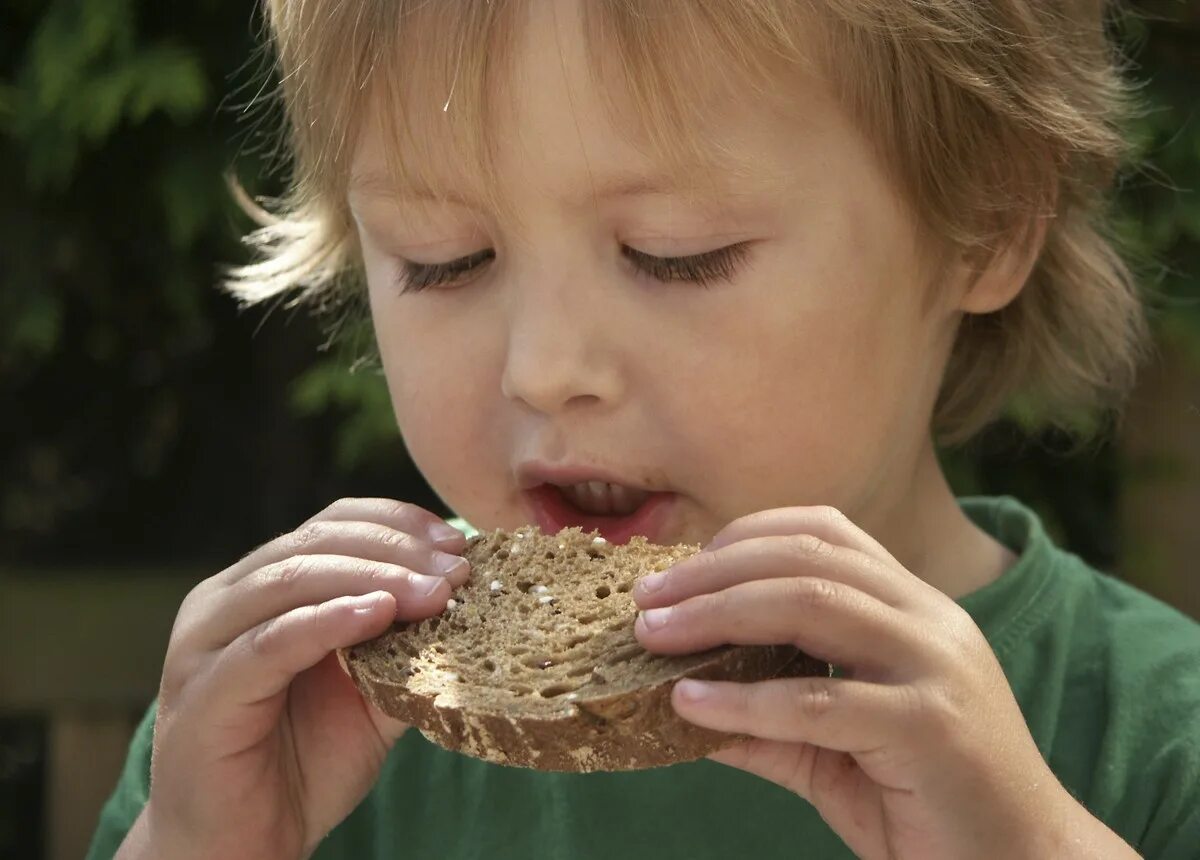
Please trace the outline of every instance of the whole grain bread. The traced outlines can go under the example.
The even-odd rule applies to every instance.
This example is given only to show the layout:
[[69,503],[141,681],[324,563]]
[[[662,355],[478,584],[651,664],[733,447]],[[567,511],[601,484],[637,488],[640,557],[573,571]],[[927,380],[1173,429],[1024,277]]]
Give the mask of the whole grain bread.
[[639,644],[633,630],[638,609],[629,594],[636,580],[699,551],[695,545],[658,546],[639,536],[620,546],[574,527],[549,536],[530,526],[511,532],[500,530],[471,537],[464,553],[472,568],[469,581],[455,592],[444,614],[416,623],[399,622],[378,638],[339,652],[341,662],[364,695],[383,712],[417,727],[428,739],[444,747],[499,764],[557,771],[635,770],[696,759],[742,738],[695,726],[679,717],[669,702],[672,684],[681,677],[750,681],[782,676],[827,674],[830,668],[789,646],[724,646],[685,656],[652,655]]

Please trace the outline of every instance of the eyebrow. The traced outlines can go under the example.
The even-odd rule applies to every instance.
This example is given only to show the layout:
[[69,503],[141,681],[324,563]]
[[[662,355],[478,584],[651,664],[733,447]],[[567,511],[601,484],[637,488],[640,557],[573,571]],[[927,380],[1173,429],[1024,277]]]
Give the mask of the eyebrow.
[[[351,176],[348,186],[349,194],[396,200],[422,200],[453,203],[468,207],[479,208],[478,202],[451,190],[437,192],[425,185],[407,186],[398,184],[389,174],[378,171],[369,171]],[[578,203],[583,203],[595,199],[610,199],[614,198],[674,194],[683,190],[678,184],[661,177],[641,174],[618,174],[599,183],[593,183],[587,190],[576,197]],[[702,198],[712,196],[701,193]]]

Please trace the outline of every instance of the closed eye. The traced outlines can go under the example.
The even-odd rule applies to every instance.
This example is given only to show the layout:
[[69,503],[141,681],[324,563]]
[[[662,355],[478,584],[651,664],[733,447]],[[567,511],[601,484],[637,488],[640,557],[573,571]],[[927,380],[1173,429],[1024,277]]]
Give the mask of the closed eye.
[[[711,251],[693,255],[673,257],[657,257],[627,246],[621,246],[621,253],[640,272],[660,282],[687,282],[706,287],[718,282],[731,280],[749,252],[750,242],[741,242]],[[494,249],[487,249],[444,263],[425,264],[402,260],[398,281],[402,293],[417,292],[432,288],[449,288],[462,285],[481,272],[495,257]]]

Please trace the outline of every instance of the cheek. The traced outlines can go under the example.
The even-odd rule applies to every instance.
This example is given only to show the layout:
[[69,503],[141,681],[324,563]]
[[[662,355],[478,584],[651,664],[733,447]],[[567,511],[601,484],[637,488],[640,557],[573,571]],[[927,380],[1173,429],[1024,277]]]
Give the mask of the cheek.
[[721,322],[709,330],[701,361],[695,369],[694,395],[680,411],[691,415],[693,458],[711,464],[711,480],[732,507],[726,517],[774,506],[797,503],[797,492],[812,500],[848,505],[864,491],[900,441],[921,429],[905,399],[920,387],[912,357],[920,353],[907,304],[898,300],[890,285],[868,280],[876,274],[847,266],[840,270],[812,271],[797,277],[794,265],[790,283],[782,268],[768,284],[794,283],[793,290],[763,289],[762,299],[729,307]]
[[[497,420],[488,414],[495,400],[481,363],[461,344],[473,342],[468,332],[462,331],[462,323],[438,318],[424,312],[421,301],[372,301],[376,336],[393,411],[405,445],[424,477],[442,499],[457,509],[478,509],[475,500],[462,497],[494,482],[480,480],[490,464],[506,462],[487,446],[503,445],[504,438]],[[464,450],[477,452],[479,456],[463,457]]]

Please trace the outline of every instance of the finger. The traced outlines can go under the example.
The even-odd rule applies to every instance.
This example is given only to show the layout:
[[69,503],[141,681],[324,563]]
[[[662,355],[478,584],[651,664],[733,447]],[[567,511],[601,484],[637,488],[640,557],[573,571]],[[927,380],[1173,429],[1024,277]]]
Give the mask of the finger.
[[758,512],[739,518],[722,529],[704,549],[710,551],[740,541],[758,537],[809,534],[827,543],[857,550],[883,563],[897,565],[896,559],[875,539],[852,522],[837,509],[829,506],[796,506]]
[[868,670],[889,670],[895,666],[915,667],[921,657],[922,632],[912,618],[853,587],[826,579],[796,576],[742,583],[720,591],[693,597],[672,606],[642,610],[635,623],[635,632],[646,650],[667,654],[693,653],[724,644],[792,644],[813,657],[833,664]]
[[[811,792],[806,790],[811,786],[811,776],[819,756],[822,752],[821,748],[811,744],[779,742],[753,737],[724,747],[706,756],[711,760],[752,773],[765,779],[790,788],[811,802]],[[846,754],[829,750],[823,754],[830,756],[845,756]]]
[[697,725],[725,732],[746,734],[769,741],[806,744],[852,754],[866,753],[890,744],[909,716],[900,687],[836,678],[789,678],[750,683],[685,680],[677,682],[672,692],[672,703],[679,715]]
[[339,648],[352,646],[382,633],[390,625],[396,610],[395,598],[387,592],[374,592],[364,595],[338,597],[317,605],[298,607],[246,631],[227,647],[213,664],[206,688],[212,691],[212,697],[224,706],[244,706],[260,703],[286,690],[295,676],[317,664]]
[[293,530],[270,541],[251,552],[220,575],[225,579],[236,579],[259,567],[298,553],[339,531],[330,524],[352,522],[373,523],[395,532],[406,534],[446,552],[457,554],[465,549],[466,539],[463,533],[432,513],[416,505],[387,499],[363,498],[348,498],[338,500]]
[[417,505],[386,498],[344,498],[336,501],[302,525],[318,521],[365,521],[378,523],[396,530],[423,537],[440,548],[453,553],[461,552],[466,542],[465,534],[437,515]]
[[462,556],[438,550],[425,538],[372,522],[316,520],[280,538],[270,545],[272,551],[256,554],[263,562],[254,568],[242,562],[217,577],[222,584],[232,584],[264,567],[283,562],[293,557],[305,555],[334,555],[349,556],[402,566],[420,574],[448,576],[456,587],[465,583],[469,575],[470,565]]
[[[863,771],[850,754],[803,743],[791,743],[753,738],[721,749],[707,756],[712,760],[753,774],[786,787],[814,805],[832,828],[839,833],[882,833],[886,831],[881,805],[872,799],[881,790]],[[876,846],[851,842],[850,846],[859,857],[888,856],[886,843]]]
[[[447,577],[423,575],[401,566],[339,555],[299,555],[259,569],[231,585],[210,593],[197,616],[188,622],[191,629],[204,632],[202,641],[191,642],[192,647],[211,649],[222,647],[250,628],[298,607],[320,604],[342,596],[359,596],[386,590],[394,599],[397,617],[401,620],[423,619],[444,610],[453,586]],[[189,637],[189,631],[182,630],[179,637]]]
[[902,569],[893,568],[858,550],[832,544],[810,534],[792,534],[783,536],[752,538],[689,557],[659,573],[640,578],[633,591],[634,600],[642,609],[670,605],[700,594],[710,593],[739,584],[757,580],[796,577],[819,577],[857,589],[889,605],[906,606],[913,603],[912,589],[925,587],[917,578]]

